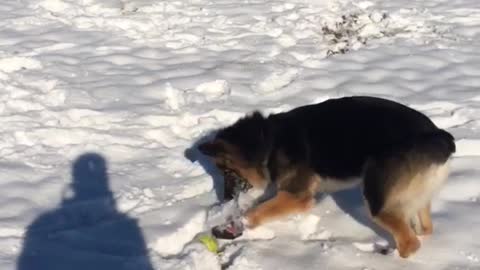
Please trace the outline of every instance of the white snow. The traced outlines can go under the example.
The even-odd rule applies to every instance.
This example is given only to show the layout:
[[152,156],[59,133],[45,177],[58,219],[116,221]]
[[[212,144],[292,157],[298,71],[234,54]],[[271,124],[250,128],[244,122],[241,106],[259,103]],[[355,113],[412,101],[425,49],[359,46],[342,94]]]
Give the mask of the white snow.
[[153,245],[152,249],[160,254],[160,255],[165,256],[178,254],[183,249],[184,245],[192,240],[198,232],[199,233],[203,228],[203,224],[205,223],[205,213],[198,213],[193,217],[182,227],[177,229],[175,233],[170,233],[163,237],[161,236],[157,237],[156,241]]
[[[480,217],[477,213],[480,199],[480,66],[480,6],[477,0],[307,0],[217,0],[161,1],[143,0],[3,0],[0,9],[0,175],[0,269],[238,269],[480,269]],[[310,213],[286,218],[247,232],[239,240],[219,242],[224,252],[219,257],[211,253],[195,240],[197,236],[222,220],[230,205],[217,205],[218,176],[191,146],[217,128],[230,124],[247,112],[257,109],[267,112],[277,112],[346,95],[374,95],[400,101],[426,113],[441,127],[449,130],[457,139],[458,150],[452,162],[451,176],[433,203],[434,235],[422,239],[422,249],[409,260],[400,259],[395,251],[383,256],[376,251],[378,246],[385,246],[386,242],[369,220],[356,190],[322,197]]]
[[9,73],[23,69],[38,69],[42,67],[41,63],[37,60],[31,58],[23,57],[7,57],[5,58],[1,58],[0,61],[0,69],[1,71]]

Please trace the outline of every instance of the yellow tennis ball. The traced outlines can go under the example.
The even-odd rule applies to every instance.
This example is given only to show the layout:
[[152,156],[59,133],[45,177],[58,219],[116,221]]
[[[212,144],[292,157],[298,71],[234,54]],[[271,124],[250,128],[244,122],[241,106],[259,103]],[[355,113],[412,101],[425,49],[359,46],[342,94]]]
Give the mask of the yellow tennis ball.
[[215,238],[211,236],[207,235],[203,235],[199,237],[199,241],[206,246],[207,249],[211,252],[217,254],[218,252],[218,244]]

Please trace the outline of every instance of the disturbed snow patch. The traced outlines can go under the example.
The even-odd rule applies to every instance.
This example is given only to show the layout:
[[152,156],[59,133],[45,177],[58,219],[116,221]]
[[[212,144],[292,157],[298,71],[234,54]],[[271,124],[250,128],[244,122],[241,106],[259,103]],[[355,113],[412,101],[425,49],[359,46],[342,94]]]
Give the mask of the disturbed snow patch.
[[376,10],[371,11],[363,10],[358,11],[353,11],[344,15],[341,15],[339,19],[331,21],[325,22],[322,28],[323,39],[329,44],[326,57],[337,54],[343,54],[351,50],[357,50],[372,41],[387,38],[391,39],[397,37],[407,37],[421,33],[439,34],[439,30],[421,20],[413,17],[418,14],[410,14],[406,9],[393,14]]

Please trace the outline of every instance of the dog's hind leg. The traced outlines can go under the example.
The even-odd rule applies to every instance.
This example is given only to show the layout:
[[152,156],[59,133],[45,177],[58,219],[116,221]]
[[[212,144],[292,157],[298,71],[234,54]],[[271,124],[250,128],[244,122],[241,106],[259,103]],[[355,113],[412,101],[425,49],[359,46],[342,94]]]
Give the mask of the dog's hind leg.
[[314,204],[314,200],[313,195],[305,193],[303,194],[296,194],[285,191],[279,191],[275,197],[267,201],[248,211],[246,215],[246,226],[250,228],[254,228],[266,222],[292,214],[297,213],[304,212],[312,208]]
[[365,170],[363,193],[367,204],[374,222],[378,224],[392,235],[395,241],[400,256],[406,258],[416,252],[420,247],[420,243],[411,225],[412,217],[416,217],[419,210],[415,205],[418,198],[423,193],[422,179],[416,179],[421,177],[424,166],[414,166],[404,158],[392,157],[387,157],[383,157],[370,161]]
[[448,172],[448,162],[440,164],[430,160],[423,155],[413,152],[408,152],[401,155],[383,156],[370,161],[365,171],[364,188],[364,195],[374,220],[392,234],[395,239],[400,256],[406,258],[415,252],[421,246],[415,234],[432,234],[432,223],[430,213],[430,201],[446,179]]
[[[412,217],[410,214],[409,209],[395,202],[396,198],[393,194],[399,192],[387,185],[382,185],[382,182],[378,183],[371,173],[369,173],[365,179],[364,195],[373,221],[379,225],[393,236],[396,246],[401,257],[406,258],[417,251],[420,247],[420,243],[410,223]],[[383,182],[383,183],[388,182],[388,180]]]
[[373,218],[376,223],[392,234],[396,243],[399,253],[400,257],[406,258],[417,251],[420,247],[420,243],[414,232],[407,222],[407,219],[401,211],[382,211],[377,215]]
[[415,232],[416,234],[420,236],[431,235],[433,231],[433,226],[431,218],[431,214],[430,203],[429,201],[425,206],[420,209],[417,213],[412,215],[410,221],[410,225]]
[[418,212],[418,217],[419,219],[421,232],[417,233],[419,235],[429,235],[433,233],[433,224],[431,218],[431,204],[430,201],[427,205]]

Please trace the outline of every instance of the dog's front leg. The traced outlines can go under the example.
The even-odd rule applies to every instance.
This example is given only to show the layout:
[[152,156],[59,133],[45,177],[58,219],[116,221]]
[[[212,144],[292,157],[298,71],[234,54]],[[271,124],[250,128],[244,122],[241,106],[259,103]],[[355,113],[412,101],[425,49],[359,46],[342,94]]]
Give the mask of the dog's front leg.
[[292,214],[297,213],[304,212],[312,208],[314,204],[314,199],[313,195],[308,193],[296,194],[285,191],[278,191],[275,197],[247,211],[245,218],[245,225],[249,228],[254,228],[266,222]]

